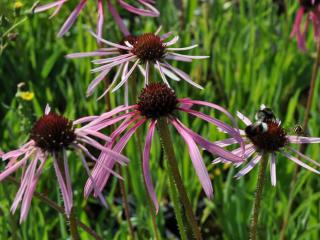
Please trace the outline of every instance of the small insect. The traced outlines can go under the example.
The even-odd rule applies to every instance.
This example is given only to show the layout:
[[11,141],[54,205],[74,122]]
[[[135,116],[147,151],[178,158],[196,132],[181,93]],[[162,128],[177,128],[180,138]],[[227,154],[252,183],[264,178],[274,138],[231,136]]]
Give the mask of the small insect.
[[305,134],[305,132],[302,126],[301,125],[297,125],[292,128],[292,129],[294,133],[298,136],[306,135]]
[[259,111],[256,113],[255,118],[258,121],[262,122],[273,121],[277,121],[277,120],[274,113],[271,108],[267,108],[264,104],[262,104]]
[[256,122],[246,127],[245,130],[246,135],[250,137],[254,137],[259,135],[268,131],[268,126],[265,122],[259,121]]

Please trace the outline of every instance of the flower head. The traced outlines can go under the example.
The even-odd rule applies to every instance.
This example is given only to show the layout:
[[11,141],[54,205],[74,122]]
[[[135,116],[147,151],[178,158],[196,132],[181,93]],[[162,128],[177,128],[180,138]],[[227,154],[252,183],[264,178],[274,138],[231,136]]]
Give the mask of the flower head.
[[[305,42],[305,38],[307,30],[310,21],[310,19],[312,23],[314,28],[314,35],[315,39],[318,39],[319,35],[320,27],[320,1],[318,0],[299,0],[300,7],[299,8],[297,12],[293,28],[291,33],[291,37],[295,37],[297,38],[298,46],[301,50],[305,51],[306,49]],[[301,29],[301,27],[303,20],[304,15],[306,15],[306,21],[305,19],[304,29]]]
[[[211,181],[197,145],[197,144],[209,152],[227,159],[233,162],[241,162],[242,158],[234,155],[214,144],[190,129],[181,122],[178,117],[178,113],[185,113],[204,120],[215,125],[224,130],[236,139],[241,140],[239,132],[233,127],[226,124],[215,118],[190,108],[194,105],[206,106],[224,113],[235,123],[230,113],[220,106],[206,102],[187,99],[178,99],[173,90],[163,83],[153,83],[146,86],[142,91],[137,104],[130,106],[121,106],[113,110],[90,124],[102,128],[121,122],[120,126],[109,136],[113,139],[113,143],[107,143],[107,147],[112,149],[120,154],[131,137],[137,130],[141,126],[149,122],[145,145],[143,153],[143,173],[147,187],[148,192],[157,210],[158,210],[158,205],[151,178],[149,167],[150,150],[156,126],[159,119],[163,120],[174,127],[187,144],[189,152],[193,165],[205,192],[209,198],[213,196],[213,191]],[[92,177],[95,181],[99,191],[102,191],[108,180],[110,175],[106,170],[96,165],[92,172]],[[108,169],[112,169],[115,163],[113,159],[101,153],[98,161],[101,161],[103,165],[108,167]],[[92,182],[89,178],[85,187],[85,195],[88,196],[93,190],[95,195],[97,194],[93,187]],[[119,137],[118,141],[114,140]]]
[[[87,126],[99,116],[90,116],[79,119],[73,122],[63,116],[50,111],[50,108],[47,106],[45,113],[42,117],[37,120],[31,130],[29,141],[17,149],[1,155],[3,160],[10,159],[5,170],[0,175],[0,182],[19,168],[24,168],[24,174],[22,175],[21,184],[11,209],[14,214],[20,202],[22,202],[20,222],[26,219],[30,206],[33,194],[37,183],[44,166],[50,155],[53,157],[53,163],[63,198],[66,213],[69,217],[73,202],[73,197],[66,150],[73,149],[77,151],[91,180],[91,175],[87,164],[82,153],[83,153],[91,159],[97,162],[97,160],[84,145],[88,145],[110,156],[116,161],[122,164],[127,163],[128,159],[114,151],[110,150],[99,143],[95,138],[107,143],[111,139],[103,134],[93,127]],[[99,194],[100,201],[105,205],[104,198]],[[79,128],[77,128],[77,124],[89,123]],[[110,169],[110,173],[114,174],[121,179],[121,177],[115,173]],[[94,180],[92,180],[94,188],[95,188]],[[104,165],[105,170],[109,171]]]
[[[131,0],[135,3],[132,5],[128,3],[124,0],[118,0],[118,4],[123,8],[133,13],[144,16],[156,17],[159,16],[159,11],[154,7],[155,1],[153,0]],[[61,37],[68,31],[75,21],[83,8],[84,8],[88,1],[89,0],[79,0],[79,3],[70,15],[63,25],[58,34]],[[51,9],[55,9],[51,17],[55,16],[59,12],[62,7],[68,0],[58,0],[38,7],[35,9],[35,13],[45,11]],[[106,3],[111,14],[115,20],[118,25],[120,29],[125,35],[129,35],[129,32],[123,22],[118,12],[111,2],[110,0],[106,0]],[[97,32],[98,36],[102,37],[102,31],[104,19],[104,7],[103,0],[97,0],[98,17],[97,28]]]
[[[290,146],[292,144],[299,144],[320,143],[320,138],[298,136],[292,135],[288,135],[285,129],[281,126],[281,122],[277,119],[275,117],[271,109],[262,105],[261,108],[256,115],[256,122],[253,122],[238,111],[237,115],[247,126],[244,130],[240,130],[243,140],[245,143],[245,152],[244,156],[246,160],[252,159],[244,168],[237,173],[235,177],[239,179],[253,169],[260,161],[265,154],[269,154],[271,158],[270,161],[270,166],[271,182],[274,187],[276,184],[276,158],[277,154],[281,154],[297,164],[315,173],[320,174],[320,172],[300,160],[301,159],[320,167],[320,164]],[[237,142],[236,139],[230,138],[225,140],[214,142],[221,147],[225,147],[233,144]],[[230,162],[227,160],[220,157],[213,161],[213,163],[226,162]],[[234,155],[240,152],[240,148],[231,151]],[[296,158],[293,154],[297,154],[300,159]],[[235,165],[238,167],[243,164],[240,163]]]
[[[102,48],[97,51],[92,52],[76,53],[67,55],[68,58],[76,58],[92,56],[107,56],[114,55],[116,56],[91,61],[95,64],[102,65],[91,70],[94,72],[98,72],[99,74],[90,84],[87,90],[87,95],[90,97],[98,85],[111,70],[112,68],[117,67],[117,71],[108,89],[101,95],[99,99],[105,95],[109,90],[113,88],[113,92],[117,90],[125,84],[135,69],[138,67],[145,79],[145,85],[149,84],[149,76],[150,68],[153,67],[158,70],[164,83],[166,83],[169,87],[168,77],[176,81],[182,79],[194,86],[200,89],[203,89],[200,85],[192,81],[190,76],[181,70],[170,65],[166,60],[175,60],[187,62],[191,62],[194,59],[203,59],[209,56],[193,56],[176,53],[176,51],[183,51],[195,48],[197,45],[181,48],[171,48],[170,46],[174,44],[178,41],[179,37],[175,36],[172,40],[166,41],[167,38],[173,34],[169,32],[161,36],[158,34],[161,29],[160,27],[155,33],[146,33],[139,36],[128,36],[119,43],[114,43],[107,41],[92,33],[98,40],[110,46],[109,48]],[[120,76],[120,81],[114,88],[114,86]]]

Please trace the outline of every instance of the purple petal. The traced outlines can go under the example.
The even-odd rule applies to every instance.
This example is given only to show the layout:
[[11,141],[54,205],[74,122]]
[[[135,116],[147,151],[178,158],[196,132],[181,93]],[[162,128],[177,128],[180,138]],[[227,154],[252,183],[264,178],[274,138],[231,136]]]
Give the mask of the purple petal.
[[54,167],[59,184],[63,199],[65,208],[65,212],[68,218],[70,216],[72,205],[72,199],[70,199],[70,196],[72,196],[72,192],[70,192],[66,185],[66,184],[65,180],[66,176],[62,176],[62,173],[58,163],[58,161],[60,161],[62,160],[58,160],[56,156],[54,154],[54,161],[53,159]]
[[61,0],[59,1],[58,1],[50,3],[37,7],[34,9],[34,13],[37,13],[48,10],[52,8],[61,6],[65,2],[68,0]]
[[276,157],[275,153],[272,153],[271,156],[270,166],[271,182],[272,186],[276,186]]
[[68,18],[61,28],[58,34],[59,37],[61,37],[68,31],[75,21],[78,16],[80,12],[86,4],[87,2],[87,0],[81,0],[81,1],[73,11]]
[[198,148],[195,143],[191,136],[180,126],[176,120],[172,120],[171,122],[175,127],[184,140],[188,147],[190,156],[195,169],[200,181],[203,188],[207,196],[210,200],[213,196],[213,190],[210,178]]
[[290,150],[297,154],[301,157],[314,164],[319,167],[320,167],[320,163],[319,163],[315,161],[309,157],[296,150],[293,148],[289,147]]
[[302,162],[298,159],[293,156],[292,156],[287,153],[283,151],[281,151],[282,154],[297,164],[315,173],[320,174],[320,172],[313,168]]
[[242,162],[245,160],[244,159],[233,154],[228,151],[227,151],[215,144],[205,139],[201,136],[195,132],[185,126],[178,120],[177,121],[184,130],[190,134],[190,135],[200,146],[213,154],[217,155],[229,161],[234,162]]
[[126,26],[125,25],[117,10],[114,7],[110,1],[111,0],[107,0],[107,4],[110,12],[123,34],[126,36],[130,35],[130,33]]
[[157,213],[159,209],[159,205],[157,200],[155,191],[153,185],[151,176],[150,171],[149,163],[150,155],[150,151],[155,128],[156,122],[157,121],[153,120],[150,125],[147,133],[145,147],[144,146],[143,159],[143,174],[147,188],[149,195],[153,203]]
[[237,115],[240,120],[242,120],[242,122],[248,126],[252,124],[252,121],[240,112],[238,111],[237,110]]
[[263,155],[259,154],[253,158],[246,166],[237,173],[234,177],[238,179],[245,175],[250,171],[258,164],[262,157],[262,156]]
[[290,143],[299,144],[320,143],[320,138],[313,137],[309,137],[295,136],[288,136],[288,139]]

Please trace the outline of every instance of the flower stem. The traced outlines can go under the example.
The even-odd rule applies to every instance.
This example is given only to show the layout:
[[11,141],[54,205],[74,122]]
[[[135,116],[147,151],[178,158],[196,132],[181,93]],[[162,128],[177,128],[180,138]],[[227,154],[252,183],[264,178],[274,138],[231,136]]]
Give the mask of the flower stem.
[[173,203],[174,210],[177,222],[180,235],[180,236],[182,240],[186,240],[187,238],[186,229],[183,222],[182,211],[181,207],[180,207],[178,194],[176,190],[175,182],[174,182],[172,170],[170,167],[171,166],[167,166],[169,174],[168,173],[169,183],[169,188],[170,198],[172,199]]
[[[65,211],[64,208],[58,205],[53,201],[49,199],[41,193],[35,192],[34,195],[37,198],[48,205],[49,206],[54,209],[58,212],[65,215]],[[75,218],[76,224],[86,232],[92,236],[95,240],[102,240],[102,238],[92,229],[79,220]],[[5,179],[8,181],[9,181],[14,184],[18,187],[20,185],[18,181],[14,178],[10,176]]]
[[260,164],[259,170],[257,183],[255,196],[253,212],[252,220],[250,228],[250,239],[252,240],[256,240],[257,238],[257,232],[259,216],[263,190],[265,180],[266,170],[268,159],[267,160],[268,155],[266,153],[262,158]]
[[303,129],[306,129],[307,127],[310,115],[313,98],[315,90],[315,87],[319,69],[320,59],[320,39],[317,39],[317,53],[315,61],[313,67],[312,74],[311,78],[309,91],[306,109],[303,125]]
[[[305,112],[303,126],[303,130],[306,131],[307,129],[309,119],[315,90],[316,81],[318,76],[320,61],[320,40],[318,37],[317,40],[317,49],[316,58],[313,66],[308,97],[307,102],[306,110]],[[292,180],[290,186],[290,190],[287,208],[287,210],[284,216],[282,223],[280,234],[280,240],[286,239],[285,238],[285,233],[287,226],[289,217],[291,210],[292,205],[294,198],[294,192],[296,185],[297,178],[300,168],[298,165],[295,165],[294,173],[292,177]],[[306,150],[308,145],[306,144],[302,144],[304,145],[301,145],[299,151],[303,154]]]
[[69,219],[70,223],[70,230],[71,236],[73,240],[80,240],[80,238],[78,230],[76,217],[75,213],[75,209],[76,208],[72,207],[71,212]]
[[[135,238],[134,231],[130,218],[129,206],[127,196],[124,182],[120,180],[119,182],[121,193],[123,206],[125,213],[126,219],[128,224],[129,230],[131,237],[132,240],[136,239]],[[118,171],[121,176],[123,175],[122,172],[121,166],[118,165]]]
[[182,204],[183,204],[187,219],[190,225],[195,238],[198,240],[202,239],[201,233],[199,228],[194,214],[193,213],[191,204],[188,198],[187,193],[183,184],[182,179],[180,175],[172,143],[168,126],[166,119],[158,119],[158,128],[160,136],[165,154],[168,160],[168,166],[172,170],[168,173],[173,175],[172,176],[175,182]]

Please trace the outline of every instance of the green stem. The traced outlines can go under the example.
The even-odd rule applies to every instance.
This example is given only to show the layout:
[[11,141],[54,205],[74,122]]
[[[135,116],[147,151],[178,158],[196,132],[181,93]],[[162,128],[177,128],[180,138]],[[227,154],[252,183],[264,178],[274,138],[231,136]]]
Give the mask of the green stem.
[[[303,125],[303,130],[306,131],[307,129],[309,119],[315,90],[316,81],[318,76],[320,61],[320,39],[317,39],[317,53],[315,61],[313,66],[308,97],[307,102]],[[295,165],[294,173],[292,179],[290,186],[290,190],[287,210],[284,216],[282,223],[280,234],[280,240],[284,240],[285,238],[285,233],[287,226],[289,217],[291,210],[292,205],[294,198],[294,192],[296,185],[297,178],[300,168],[298,165]],[[308,145],[306,144],[301,144],[299,151],[304,154],[306,150]]]
[[[123,206],[125,213],[126,218],[128,225],[131,238],[133,240],[135,239],[134,231],[130,218],[129,206],[127,197],[126,190],[124,182],[120,180],[119,182],[121,193]],[[122,171],[121,166],[118,165],[118,171],[121,176],[123,175]]]
[[76,217],[75,213],[75,209],[76,208],[72,207],[71,212],[69,219],[70,223],[70,230],[71,236],[73,240],[80,240],[80,236],[78,230]]
[[175,184],[173,177],[172,170],[170,167],[171,166],[167,166],[169,174],[168,173],[169,183],[169,188],[170,198],[172,199],[173,203],[174,210],[177,222],[180,235],[180,236],[182,240],[186,240],[187,238],[186,229],[183,222],[182,214],[182,210],[179,203],[179,199]]
[[164,151],[166,156],[168,160],[168,164],[171,169],[172,170],[168,173],[172,175],[178,190],[182,204],[183,204],[187,219],[190,225],[195,238],[198,240],[202,239],[201,233],[196,220],[194,213],[193,213],[191,204],[188,198],[187,193],[183,184],[182,179],[180,175],[173,147],[168,126],[166,119],[158,119],[158,128]]
[[253,212],[252,220],[250,228],[250,239],[252,240],[256,240],[257,238],[257,233],[258,223],[260,211],[262,196],[265,179],[267,163],[268,161],[268,156],[266,153],[262,158],[260,164],[259,170],[257,183],[255,196]]

